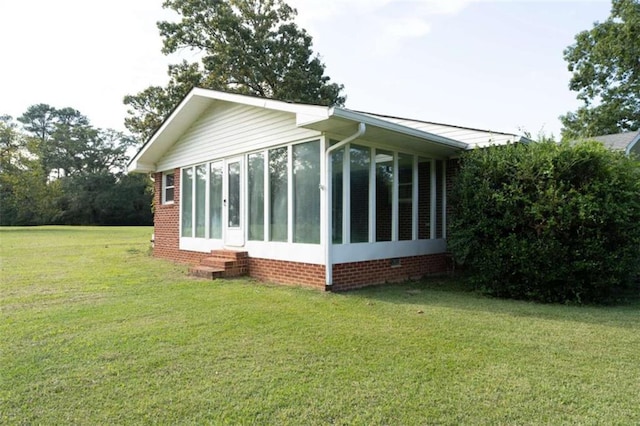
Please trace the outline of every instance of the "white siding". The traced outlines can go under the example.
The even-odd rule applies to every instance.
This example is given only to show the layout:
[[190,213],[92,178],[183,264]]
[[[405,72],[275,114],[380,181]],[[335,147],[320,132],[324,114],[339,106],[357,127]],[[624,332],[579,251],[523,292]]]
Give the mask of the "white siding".
[[157,170],[166,170],[245,153],[272,146],[321,136],[320,132],[296,127],[295,114],[270,110],[256,107],[223,102],[218,102],[203,113],[201,117],[184,133],[159,161],[157,165]]

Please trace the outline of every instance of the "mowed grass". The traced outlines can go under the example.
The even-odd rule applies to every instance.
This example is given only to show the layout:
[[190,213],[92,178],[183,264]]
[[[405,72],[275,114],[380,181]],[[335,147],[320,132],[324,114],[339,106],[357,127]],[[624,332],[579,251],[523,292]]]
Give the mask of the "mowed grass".
[[1,265],[0,332],[0,423],[7,424],[364,424],[640,424],[640,304],[633,303],[612,307],[549,306],[484,298],[469,292],[449,289],[456,283],[433,280],[334,294],[301,288],[267,285],[250,280],[210,281],[187,278],[185,267],[149,257],[150,228],[41,227],[37,228],[0,228]]

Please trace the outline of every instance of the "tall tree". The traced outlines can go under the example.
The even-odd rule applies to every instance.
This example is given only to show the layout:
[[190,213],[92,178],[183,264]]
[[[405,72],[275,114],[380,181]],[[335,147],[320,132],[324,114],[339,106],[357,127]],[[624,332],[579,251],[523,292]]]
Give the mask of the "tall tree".
[[585,103],[576,110],[560,117],[563,124],[562,137],[568,139],[621,132],[640,128],[640,0],[613,0],[611,12],[607,20],[601,23],[596,22],[591,30],[581,32],[575,36],[576,42],[564,51],[564,58],[568,63],[568,69],[573,73],[570,83],[570,90],[578,92],[577,98]]
[[59,185],[54,184],[48,185],[38,158],[29,151],[29,140],[19,129],[9,116],[1,116],[0,121],[0,225],[32,225],[49,223],[55,214],[53,206],[55,197],[59,195]]
[[30,106],[18,119],[23,125],[23,129],[31,138],[28,147],[32,154],[38,157],[44,172],[44,177],[52,177],[70,176],[84,172],[95,173],[102,171],[108,172],[124,168],[126,161],[126,149],[134,144],[133,138],[122,133],[109,129],[105,130],[94,128],[90,123],[89,119],[77,110],[68,107],[59,109],[44,104]]
[[346,98],[340,94],[344,86],[330,82],[330,78],[324,74],[325,67],[319,57],[312,52],[312,37],[294,23],[296,11],[281,0],[165,0],[163,7],[176,11],[182,17],[179,22],[159,22],[158,27],[163,38],[163,54],[171,54],[183,49],[189,49],[198,53],[201,58],[199,62],[190,63],[186,62],[169,67],[169,84],[165,87],[153,86],[135,95],[127,95],[123,102],[130,107],[125,123],[129,130],[142,139],[147,139],[158,127],[171,110],[190,89],[195,86],[288,101],[324,105],[343,105]]
[[123,173],[127,160],[126,150],[135,143],[133,138],[117,131],[92,127],[87,117],[72,108],[57,109],[46,104],[30,106],[19,119],[22,124],[22,129],[8,116],[0,116],[0,225],[33,225],[59,223],[67,224],[128,225],[151,224],[151,197],[149,177],[144,175],[127,176]]

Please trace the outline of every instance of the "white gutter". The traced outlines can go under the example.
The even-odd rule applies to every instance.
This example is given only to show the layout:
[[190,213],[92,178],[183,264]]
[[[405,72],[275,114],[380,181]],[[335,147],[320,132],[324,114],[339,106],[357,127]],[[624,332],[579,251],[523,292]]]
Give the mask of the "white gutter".
[[332,186],[331,184],[332,172],[331,153],[336,150],[343,147],[350,142],[364,135],[366,131],[366,123],[360,122],[358,126],[358,130],[353,134],[327,149],[325,153],[325,167],[326,171],[325,182],[326,205],[327,219],[326,221],[327,225],[325,251],[325,286],[332,286],[332,245],[332,198]]

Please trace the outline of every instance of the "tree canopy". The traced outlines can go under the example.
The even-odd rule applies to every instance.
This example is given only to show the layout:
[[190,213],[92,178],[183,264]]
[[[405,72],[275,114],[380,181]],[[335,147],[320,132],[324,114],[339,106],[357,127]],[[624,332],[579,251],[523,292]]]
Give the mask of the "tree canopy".
[[129,108],[125,124],[130,131],[141,139],[146,139],[157,129],[164,119],[193,86],[287,101],[323,105],[344,105],[345,97],[341,94],[343,85],[329,82],[331,78],[325,75],[325,66],[318,55],[312,52],[312,37],[295,23],[296,11],[281,0],[166,0],[162,7],[174,10],[182,17],[178,22],[159,22],[158,27],[163,40],[163,54],[172,54],[184,49],[192,50],[200,56],[199,62],[184,62],[168,66],[169,82],[166,87],[152,86],[135,95],[125,95],[124,102]]
[[613,0],[611,13],[607,20],[601,23],[596,22],[591,30],[583,31],[576,35],[575,42],[564,51],[564,58],[568,63],[568,69],[573,73],[569,86],[572,91],[578,92],[577,98],[584,103],[574,112],[569,112],[560,118],[563,124],[562,134],[564,139],[571,139],[640,129],[640,0]]
[[31,105],[18,119],[21,126],[8,116],[0,116],[0,225],[83,224],[108,225],[151,224],[151,199],[148,176],[123,174],[127,159],[127,150],[133,142],[132,138],[115,130],[94,128],[88,118],[73,108],[56,108],[46,104]]

